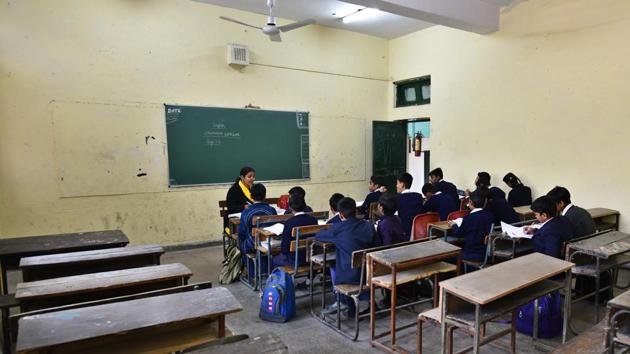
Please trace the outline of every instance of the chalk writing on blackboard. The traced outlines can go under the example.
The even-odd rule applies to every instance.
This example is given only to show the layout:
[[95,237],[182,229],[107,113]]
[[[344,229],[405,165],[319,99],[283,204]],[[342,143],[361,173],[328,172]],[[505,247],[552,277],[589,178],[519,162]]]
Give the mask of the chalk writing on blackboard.
[[303,134],[300,136],[301,152],[301,160],[303,164],[306,163],[306,164],[310,163],[309,154],[309,135],[307,134]]
[[236,132],[216,131],[206,131],[202,133],[202,138],[223,139],[231,139],[240,140],[241,136],[240,132]]
[[308,113],[304,112],[296,112],[296,116],[297,126],[300,129],[308,129],[309,125],[309,118]]

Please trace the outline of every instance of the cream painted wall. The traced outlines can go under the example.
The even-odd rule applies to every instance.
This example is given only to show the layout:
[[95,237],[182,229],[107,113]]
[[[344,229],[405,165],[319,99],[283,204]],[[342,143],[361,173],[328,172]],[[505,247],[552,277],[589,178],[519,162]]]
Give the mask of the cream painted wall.
[[432,167],[442,166],[446,178],[461,187],[471,187],[477,171],[486,170],[491,173],[494,183],[507,190],[501,179],[506,172],[513,171],[540,196],[557,184],[565,186],[572,192],[574,202],[584,207],[602,206],[621,210],[622,229],[628,230],[630,219],[630,190],[628,186],[630,171],[626,155],[629,149],[630,113],[628,102],[630,74],[630,47],[627,42],[630,31],[630,0],[532,0],[521,3],[507,14],[502,15],[501,30],[494,34],[483,36],[437,26],[390,41],[390,75],[396,80],[430,74],[432,78],[431,105],[397,109],[391,107],[392,89],[388,89],[388,118],[393,119],[431,116]]
[[[76,135],[77,141],[92,153],[95,144],[111,141],[105,148],[120,168],[129,168],[135,160],[128,151],[129,140],[107,140],[121,133],[139,132],[137,145],[144,144],[144,135],[155,135],[159,143],[164,141],[164,117],[159,105],[165,103],[238,107],[250,103],[270,109],[302,109],[311,111],[311,125],[322,135],[311,139],[313,155],[312,180],[304,185],[309,203],[316,209],[327,209],[327,198],[336,191],[362,200],[366,192],[366,170],[363,178],[328,178],[322,171],[342,170],[349,157],[341,150],[337,156],[325,148],[347,136],[348,132],[326,128],[330,124],[364,121],[364,130],[353,132],[362,139],[372,136],[369,121],[387,116],[388,42],[382,39],[313,25],[285,35],[283,43],[272,43],[261,34],[218,19],[220,14],[255,23],[263,23],[264,16],[183,0],[68,0],[48,1],[4,1],[0,6],[0,237],[121,228],[136,243],[156,242],[166,244],[220,239],[221,220],[218,216],[218,200],[225,198],[227,187],[168,190],[164,160],[156,159],[153,172],[159,177],[131,193],[108,195],[107,188],[96,188],[83,197],[63,197],[60,182],[62,165],[71,158],[59,150],[59,138],[66,143],[74,137],[64,128],[91,127],[81,119],[96,119],[85,112],[104,112],[103,119],[117,111],[116,120],[96,122],[90,133],[98,142]],[[225,43],[249,44],[254,64],[239,71],[226,65]],[[81,167],[95,170],[87,185],[103,185],[111,182],[95,160]],[[270,183],[267,194],[274,196],[285,193],[292,184]],[[371,149],[367,143],[365,151],[356,153],[364,159],[365,170],[370,168]]]

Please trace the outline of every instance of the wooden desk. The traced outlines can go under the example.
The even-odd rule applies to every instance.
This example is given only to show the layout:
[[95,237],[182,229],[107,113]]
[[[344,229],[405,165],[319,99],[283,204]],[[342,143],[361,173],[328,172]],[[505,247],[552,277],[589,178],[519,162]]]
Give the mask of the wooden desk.
[[113,297],[176,286],[184,285],[192,273],[187,267],[178,263],[98,273],[79,275],[17,284],[16,299],[20,302],[20,306],[23,312],[44,308]]
[[152,265],[160,265],[160,256],[164,253],[164,249],[158,245],[141,245],[137,246],[133,246],[57,254],[40,256],[26,257],[21,259],[19,266],[22,271],[22,279],[25,282],[76,275],[134,268]]
[[615,222],[610,223],[613,229],[617,231],[619,230],[619,221],[620,215],[619,211],[611,209],[603,208],[591,208],[587,210],[591,215],[595,222],[600,228],[603,224],[605,229],[606,224],[609,224],[604,220],[607,219],[613,218]]
[[433,232],[436,230],[442,232],[445,239],[448,234],[452,229],[452,227],[449,223],[448,221],[437,221],[439,222],[434,222],[428,223],[427,228],[428,226],[428,230],[427,232],[430,239],[434,238],[433,237]]
[[82,308],[47,313],[35,316],[27,316],[20,319],[16,352],[21,354],[32,353],[47,353],[53,351],[57,353],[127,353],[131,352],[156,353],[174,352],[221,337],[225,336],[225,315],[243,310],[241,305],[226,288],[212,288],[127,301]]
[[6,271],[12,269],[16,269],[21,258],[25,257],[50,254],[109,248],[120,247],[126,246],[129,242],[125,234],[119,230],[102,231],[36,236],[2,239],[0,239],[0,260],[2,289],[2,294],[7,294],[7,282]]
[[289,354],[288,348],[276,334],[272,333],[266,333],[249,339],[248,335],[242,335],[243,339],[239,339],[240,335],[224,338],[225,342],[221,341],[217,341],[203,345],[198,348],[190,348],[182,353],[199,354],[285,354]]
[[[514,311],[517,307],[564,287],[566,292],[570,294],[572,263],[538,253],[534,253],[441,282],[441,297],[442,353],[446,354],[447,349],[446,340],[448,325],[468,328],[473,334],[473,354],[479,354],[479,346],[511,332],[505,330],[494,335],[481,339],[480,325],[504,314]],[[564,311],[563,344],[566,339],[566,331],[570,314],[570,299],[565,296]],[[564,284],[547,280],[564,272],[566,275]],[[534,321],[534,339],[536,339],[538,322],[537,314],[535,310]]]
[[514,207],[515,212],[518,214],[521,221],[530,220],[534,219],[534,213],[531,209],[531,205],[526,205],[528,206],[524,206]]
[[[494,231],[489,235],[488,240],[490,244],[491,263],[496,265],[496,258],[508,259],[512,259],[519,255],[527,254],[532,252],[534,248],[531,239],[523,238],[513,238],[505,234],[501,231]],[[505,247],[498,247],[497,244],[503,244]]]
[[[625,264],[630,263],[630,256],[623,254],[630,251],[630,234],[624,233],[617,231],[612,231],[575,242],[568,243],[566,247],[566,259],[569,261],[576,259],[577,266],[573,269],[573,273],[577,275],[581,275],[595,278],[594,324],[599,322],[599,299],[601,290],[600,287],[600,276],[602,272],[613,269],[614,270],[620,266]],[[575,302],[579,301],[587,297],[593,296],[593,294],[589,294],[573,300]],[[585,255],[590,257],[577,257],[575,256]]]
[[[7,270],[16,269],[22,257],[78,251],[119,247],[125,246],[130,242],[125,234],[119,230],[108,230],[106,231],[101,231],[52,235],[33,236],[16,238],[0,239],[0,295],[4,295],[8,293],[7,275]],[[6,353],[10,352],[8,333],[4,328],[9,327],[8,320],[9,313],[8,309],[3,308],[1,312],[3,332],[3,348]]]
[[[433,276],[443,272],[455,271],[458,275],[461,268],[461,249],[455,246],[440,240],[433,240],[374,252],[367,254],[368,264],[368,282],[370,286],[370,313],[371,345],[392,353],[397,350],[396,339],[396,315],[397,295],[396,286],[404,282],[404,278],[415,280]],[[390,328],[391,348],[376,340],[389,334],[387,332],[376,335],[375,287],[384,287],[391,290],[390,321]],[[377,276],[377,265],[389,270],[391,275]],[[457,259],[456,267],[441,261],[453,259]],[[408,328],[415,325],[415,321],[410,324],[402,326],[398,329]]]
[[630,337],[629,333],[622,333],[623,330],[627,331],[627,324],[630,318],[630,291],[627,291],[622,294],[614,298],[608,302],[607,307],[606,325],[605,328],[607,336],[605,341],[607,349],[611,347],[610,353],[614,353],[615,344],[620,344],[626,347],[626,350],[630,345]]

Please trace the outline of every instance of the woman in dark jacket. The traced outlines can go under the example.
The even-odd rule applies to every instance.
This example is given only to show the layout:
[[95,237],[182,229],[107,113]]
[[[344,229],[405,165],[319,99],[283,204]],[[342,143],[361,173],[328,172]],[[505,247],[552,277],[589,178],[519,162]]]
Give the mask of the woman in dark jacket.
[[227,205],[227,214],[239,213],[243,211],[246,206],[254,202],[251,196],[250,189],[254,183],[256,172],[252,167],[243,167],[240,171],[239,176],[228,191],[226,199]]

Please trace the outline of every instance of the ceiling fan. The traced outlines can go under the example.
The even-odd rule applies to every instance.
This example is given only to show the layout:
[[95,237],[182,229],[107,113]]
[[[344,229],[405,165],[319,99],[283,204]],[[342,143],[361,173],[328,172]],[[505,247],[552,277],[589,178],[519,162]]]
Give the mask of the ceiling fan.
[[269,14],[266,25],[261,27],[256,26],[245,23],[237,20],[222,16],[218,17],[221,19],[232,22],[249,27],[254,28],[261,30],[264,34],[268,35],[272,41],[281,42],[280,32],[286,32],[292,30],[315,23],[316,21],[312,19],[308,19],[304,20],[281,26],[276,26],[276,19],[273,15],[273,8],[275,5],[276,0],[267,0],[267,5],[269,9]]

